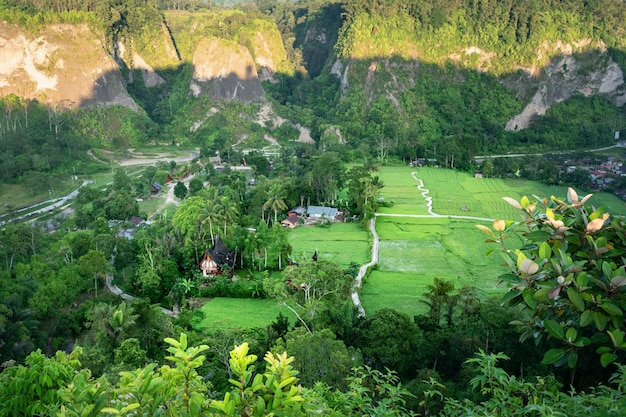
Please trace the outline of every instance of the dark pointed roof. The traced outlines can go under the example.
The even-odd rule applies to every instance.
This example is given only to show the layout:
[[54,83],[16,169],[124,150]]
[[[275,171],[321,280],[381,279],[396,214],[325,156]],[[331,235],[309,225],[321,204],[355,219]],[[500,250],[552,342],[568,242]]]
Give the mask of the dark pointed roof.
[[230,251],[223,242],[220,236],[218,235],[214,244],[211,249],[207,249],[207,253],[215,263],[219,266],[227,265],[232,268],[234,265],[236,258],[236,251]]

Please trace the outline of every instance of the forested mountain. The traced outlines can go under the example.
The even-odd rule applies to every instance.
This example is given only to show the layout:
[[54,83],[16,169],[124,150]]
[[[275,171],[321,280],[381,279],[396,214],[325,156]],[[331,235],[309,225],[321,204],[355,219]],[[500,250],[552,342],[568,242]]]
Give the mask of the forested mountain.
[[[434,158],[449,166],[469,168],[473,155],[523,149],[585,149],[611,144],[622,123],[622,107],[626,98],[623,80],[624,4],[619,0],[587,2],[463,1],[430,2],[359,1],[243,2],[235,9],[225,9],[202,2],[53,2],[24,0],[3,3],[2,38],[7,39],[0,94],[18,96],[11,102],[4,100],[5,134],[9,137],[24,117],[13,109],[38,103],[77,109],[63,131],[79,136],[91,146],[111,148],[145,143],[148,138],[132,128],[111,135],[102,114],[104,106],[121,105],[133,110],[122,119],[146,118],[143,124],[158,123],[158,130],[150,133],[150,140],[163,143],[188,143],[214,150],[225,145],[211,139],[221,123],[219,111],[245,102],[246,123],[230,134],[229,146],[251,137],[237,148],[266,146],[265,134],[287,143],[310,136],[317,145],[344,152],[357,149],[378,158],[395,157],[406,160],[418,157]],[[267,125],[268,104],[272,123]]]

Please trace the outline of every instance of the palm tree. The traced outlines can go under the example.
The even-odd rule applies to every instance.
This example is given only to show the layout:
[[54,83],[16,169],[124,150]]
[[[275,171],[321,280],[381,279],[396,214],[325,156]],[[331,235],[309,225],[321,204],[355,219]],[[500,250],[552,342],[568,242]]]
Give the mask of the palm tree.
[[278,184],[273,184],[268,193],[268,199],[263,205],[263,210],[269,210],[271,209],[274,213],[274,223],[278,222],[277,221],[277,215],[278,211],[287,209],[287,206],[284,201],[283,196],[283,188]]
[[205,205],[200,216],[201,216],[201,224],[204,225],[208,223],[211,240],[211,244],[215,243],[213,228],[213,223],[219,219],[218,209],[218,205],[212,200],[207,200]]
[[455,288],[453,282],[437,278],[434,278],[433,284],[427,286],[428,292],[423,294],[425,300],[421,301],[429,307],[429,316],[438,325],[440,324],[442,316],[445,315],[448,326],[452,324],[452,315],[459,298],[457,294],[453,294]]
[[239,213],[239,209],[237,203],[233,201],[230,197],[226,196],[222,196],[218,201],[217,208],[217,212],[220,218],[223,222],[224,227],[223,231],[223,235],[226,236],[227,225],[234,223]]

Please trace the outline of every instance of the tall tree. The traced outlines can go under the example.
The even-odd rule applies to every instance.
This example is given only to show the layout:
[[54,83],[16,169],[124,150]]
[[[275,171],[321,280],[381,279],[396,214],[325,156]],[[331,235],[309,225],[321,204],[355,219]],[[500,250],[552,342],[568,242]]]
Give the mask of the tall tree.
[[279,184],[275,183],[270,188],[268,192],[268,197],[267,201],[263,205],[263,210],[272,210],[274,213],[274,224],[278,223],[277,222],[277,216],[279,211],[287,209],[284,199],[284,190]]

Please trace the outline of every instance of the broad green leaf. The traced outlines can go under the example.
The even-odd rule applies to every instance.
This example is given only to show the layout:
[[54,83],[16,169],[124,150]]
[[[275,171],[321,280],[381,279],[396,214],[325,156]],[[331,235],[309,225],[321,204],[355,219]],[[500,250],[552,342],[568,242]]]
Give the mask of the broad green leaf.
[[593,322],[593,312],[590,310],[586,310],[581,314],[579,323],[581,327],[585,327],[589,325]]
[[569,287],[567,291],[568,298],[576,308],[579,312],[585,311],[584,310],[585,304],[583,299],[575,288],[571,287]]
[[591,343],[591,339],[590,339],[587,337],[579,337],[574,344],[574,346],[578,347],[580,347],[578,348],[587,346]]
[[521,265],[522,261],[526,260],[527,258],[525,254],[519,250],[516,251],[517,257],[517,266],[518,270],[521,270]]
[[553,320],[544,320],[543,324],[544,324],[545,329],[554,337],[563,340],[565,335],[565,333],[563,329],[559,324],[559,323]]
[[542,360],[542,363],[548,365],[556,363],[558,361],[564,357],[564,349],[558,348],[560,349],[551,349],[545,353],[545,354]]
[[545,300],[548,298],[548,294],[554,289],[551,288],[545,287],[537,290],[533,296],[534,299],[539,300]]
[[498,279],[505,282],[515,283],[520,280],[519,279],[516,274],[503,274],[498,276]]
[[600,359],[602,366],[606,368],[609,364],[613,362],[617,359],[617,355],[613,353],[606,353],[602,354]]
[[614,347],[619,348],[622,344],[624,340],[624,332],[618,329],[613,330],[615,331],[610,331],[606,332],[608,333],[610,337]]
[[536,242],[543,241],[547,240],[550,236],[550,233],[544,231],[538,230],[539,231],[534,231],[525,236],[527,237],[526,238],[531,241]]
[[602,271],[605,276],[607,279],[608,280],[612,279],[613,275],[613,271],[609,262],[603,262],[602,265]]
[[570,352],[570,353],[568,356],[568,366],[570,369],[575,367],[577,363],[578,358],[578,354],[575,352]]
[[568,343],[572,343],[576,341],[577,336],[577,332],[575,328],[571,327],[567,329],[565,336],[565,338]]
[[531,204],[530,200],[525,196],[523,196],[520,201],[521,207],[525,209]]
[[619,316],[623,315],[623,311],[616,305],[610,302],[606,302],[600,305],[600,307],[607,313],[611,315],[614,315]]
[[501,305],[504,305],[515,298],[517,298],[521,293],[519,290],[513,289],[511,290],[505,294],[502,300]]
[[593,313],[593,320],[595,325],[598,330],[603,331],[605,328],[608,321],[607,317],[601,312],[600,311],[596,311],[594,312]]
[[534,310],[535,306],[536,308],[537,302],[533,297],[533,291],[529,288],[525,288],[522,292],[522,296],[527,306]]
[[539,247],[539,249],[538,253],[540,258],[544,259],[548,259],[551,257],[552,253],[551,246],[546,242],[542,242]]
[[132,410],[140,407],[140,404],[138,403],[132,403],[122,408],[121,413],[124,414],[125,414]]
[[587,286],[588,284],[588,276],[586,272],[582,271],[576,278],[576,286],[578,289],[582,289],[582,288]]

